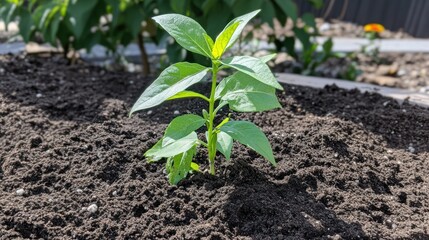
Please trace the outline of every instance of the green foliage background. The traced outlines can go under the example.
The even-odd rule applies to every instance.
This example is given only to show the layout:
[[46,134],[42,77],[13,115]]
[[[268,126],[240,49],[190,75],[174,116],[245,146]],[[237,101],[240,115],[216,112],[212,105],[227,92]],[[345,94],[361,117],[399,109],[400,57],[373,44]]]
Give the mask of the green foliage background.
[[[273,26],[274,19],[278,19],[281,24],[285,24],[289,17],[294,23],[295,38],[302,42],[304,47],[308,47],[311,36],[317,34],[317,31],[310,33],[309,28],[316,29],[314,18],[311,14],[307,13],[302,16],[304,24],[298,27],[298,10],[294,0],[143,0],[0,0],[0,17],[6,24],[14,20],[19,20],[20,35],[27,42],[38,38],[53,45],[62,47],[66,53],[70,50],[90,49],[96,44],[101,44],[114,53],[118,45],[127,45],[136,40],[144,31],[146,37],[157,43],[166,40],[166,33],[156,27],[151,18],[156,15],[168,13],[178,13],[193,18],[207,29],[208,35],[215,36],[221,31],[228,20],[257,9],[261,9],[258,22]],[[183,54],[178,44],[172,43],[167,46],[168,55],[170,62],[177,62],[186,59],[204,63],[204,58],[188,52]],[[285,42],[272,37],[272,41],[277,40],[278,50],[286,48],[289,53],[294,53],[294,45],[290,45],[290,39]],[[308,0],[316,8],[320,8],[324,0]]]

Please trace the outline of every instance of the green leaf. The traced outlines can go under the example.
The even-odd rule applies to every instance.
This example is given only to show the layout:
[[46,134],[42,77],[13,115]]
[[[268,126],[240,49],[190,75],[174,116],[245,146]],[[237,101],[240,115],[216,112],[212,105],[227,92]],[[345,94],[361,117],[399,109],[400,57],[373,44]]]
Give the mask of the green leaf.
[[228,7],[233,7],[233,6],[236,2],[237,1],[241,1],[239,0],[224,0],[222,1],[228,5]]
[[309,0],[309,1],[314,8],[319,9],[322,7],[323,7],[323,0]]
[[230,48],[240,36],[244,28],[251,19],[257,15],[260,11],[261,10],[256,10],[249,13],[238,17],[229,22],[224,29],[225,30],[226,29],[232,25],[238,22],[239,24],[237,28],[235,30],[228,43],[226,47],[226,49]]
[[304,29],[295,27],[294,26],[293,31],[295,35],[299,40],[302,44],[303,48],[303,51],[305,51],[310,48],[311,48],[312,42],[311,44],[310,37],[311,37]]
[[152,160],[154,159],[157,160],[161,158],[171,157],[187,151],[195,145],[196,145],[198,141],[197,135],[194,131],[188,135],[182,138],[175,141],[169,141],[168,144],[163,144],[164,140],[165,139],[162,139],[155,144],[152,148],[145,152],[144,156]]
[[264,2],[268,1],[266,0],[253,0],[249,1],[243,0],[237,0],[239,1],[235,1],[232,7],[231,6],[233,12],[235,16],[239,16],[261,8]]
[[203,114],[204,119],[209,120],[209,112],[208,114],[207,110],[203,109],[202,112],[202,116]]
[[222,119],[222,122],[217,125],[216,128],[218,129],[225,124],[230,121],[230,117],[226,117],[223,121]]
[[73,21],[71,21],[73,27],[72,29],[77,38],[79,38],[83,35],[84,31],[88,31],[90,26],[88,24],[89,20],[92,16],[92,11],[95,7],[96,6],[98,1],[89,1],[82,0],[78,1],[70,1],[68,8],[68,11]]
[[54,13],[58,11],[60,7],[56,5],[56,4],[52,2],[47,2],[49,3],[39,5],[36,9],[33,10],[32,15],[32,16],[34,23],[38,29],[39,30],[44,30],[49,24],[50,19]]
[[56,13],[58,14],[55,14],[51,22],[48,33],[46,33],[46,39],[48,39],[50,43],[54,46],[58,45],[57,40],[57,35],[59,28],[60,23],[62,18],[60,12]]
[[212,57],[211,52],[205,38],[206,31],[201,27],[199,23],[188,17],[182,15],[176,14],[165,14],[153,18],[156,22],[162,26],[182,47],[192,52],[200,54],[210,58]]
[[273,27],[274,29],[274,20],[276,17],[276,15],[274,7],[272,2],[270,1],[264,1],[261,8],[261,15],[260,13],[261,19],[262,21],[268,23],[272,29]]
[[130,114],[134,113],[136,111],[149,108],[156,106],[169,99],[169,98],[186,89],[190,86],[202,80],[206,74],[209,69],[205,67],[198,64],[185,62],[181,62],[172,65],[165,69],[160,75],[143,93],[131,109]]
[[231,25],[222,31],[217,37],[212,49],[212,55],[215,59],[219,59],[227,49],[227,45],[229,45],[230,40],[236,29],[239,25],[240,24],[239,22],[235,22],[235,23]]
[[235,140],[243,144],[257,152],[267,159],[270,163],[276,166],[276,162],[269,142],[265,135],[257,126],[250,122],[244,121],[230,121],[223,126],[222,126],[220,130],[226,133],[230,136]]
[[183,179],[186,178],[187,175],[191,169],[192,160],[196,152],[196,147],[194,146],[187,151],[172,157],[172,166],[168,167],[169,171],[168,175],[169,183],[175,185]]
[[233,138],[226,133],[221,131],[217,134],[217,150],[222,153],[225,157],[228,162],[230,160],[231,152],[233,144]]
[[307,25],[315,29],[316,31],[317,29],[316,24],[314,16],[310,13],[306,13],[302,15],[302,19],[306,25]]
[[201,98],[207,101],[209,101],[209,99],[205,96],[199,93],[191,91],[182,91],[169,98],[167,99],[170,100],[184,98],[191,98],[196,97]]
[[207,44],[208,44],[209,49],[212,51],[214,44],[214,43],[212,39],[209,35],[205,34],[204,36]]
[[296,22],[297,18],[297,7],[295,3],[291,0],[275,0],[275,2],[279,5],[283,12],[295,22]]
[[247,56],[238,56],[234,57],[226,58],[220,62],[225,65],[233,68],[243,73],[252,77],[258,81],[283,91],[283,88],[278,82],[267,65],[260,59],[258,58]]
[[4,6],[5,7],[0,9],[1,10],[2,10],[0,14],[1,14],[1,18],[4,22],[5,26],[5,30],[8,31],[8,26],[10,22],[14,20],[16,13],[17,8],[17,4],[15,3],[9,3]]
[[110,8],[110,12],[112,17],[111,23],[111,27],[113,27],[113,28],[117,26],[120,14],[121,9],[120,8],[120,2],[116,0],[106,0],[107,3]]
[[200,171],[200,167],[197,163],[193,162],[191,162],[191,167],[190,165],[191,169],[191,170],[199,172]]
[[19,24],[18,23],[20,33],[24,41],[25,42],[29,42],[32,30],[33,25],[33,21],[31,15],[31,14],[28,10],[23,8],[20,15],[20,19]]
[[332,53],[333,43],[332,38],[328,38],[323,44],[323,50],[326,55],[328,55]]
[[144,19],[144,15],[140,8],[137,6],[131,6],[133,7],[129,7],[123,12],[124,20],[126,26],[130,31],[132,35],[134,38],[138,36],[138,34],[140,34],[142,30],[142,22]]
[[275,88],[262,83],[251,77],[241,72],[238,72],[223,80],[217,87],[215,96],[221,99],[221,101],[225,101],[229,103],[229,108],[235,111],[242,112],[248,112],[263,111],[281,107],[280,103],[279,103],[275,94]]
[[186,13],[188,2],[186,1],[182,1],[172,0],[174,1],[170,1],[172,10],[177,13],[183,14],[187,14]]
[[202,6],[203,14],[205,17],[211,9],[216,6],[216,3],[218,3],[218,0],[207,0],[205,1],[204,2]]
[[273,59],[274,59],[277,54],[276,53],[272,53],[274,54],[271,54],[260,57],[259,58],[262,62],[266,63]]
[[[212,36],[215,36],[224,29],[227,24],[229,19],[233,16],[230,8],[225,8],[224,4],[215,4],[205,16],[204,18],[205,20],[204,25],[206,28],[207,33]],[[222,13],[222,17],[218,17],[220,12]],[[217,3],[220,0],[216,0]]]
[[286,37],[284,41],[284,45],[286,49],[286,52],[291,56],[296,59],[298,59],[298,56],[295,50],[295,37],[291,36],[292,37]]
[[166,130],[164,135],[164,139],[162,143],[163,146],[170,144],[170,142],[176,141],[188,135],[201,127],[205,124],[206,120],[200,116],[192,114],[184,114],[186,115],[179,116],[172,120],[168,126]]

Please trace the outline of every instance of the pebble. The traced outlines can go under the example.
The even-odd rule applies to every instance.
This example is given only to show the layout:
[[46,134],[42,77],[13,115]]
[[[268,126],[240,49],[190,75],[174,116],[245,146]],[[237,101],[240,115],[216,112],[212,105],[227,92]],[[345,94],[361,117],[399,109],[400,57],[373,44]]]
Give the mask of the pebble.
[[3,74],[5,71],[3,68],[0,68],[0,74]]
[[334,156],[336,158],[340,155],[337,153],[335,153]]
[[415,148],[411,146],[410,147],[409,145],[408,150],[410,153],[414,153],[415,152]]
[[76,189],[76,193],[80,193],[79,194],[83,193],[83,190],[81,189]]
[[406,70],[402,69],[399,69],[397,73],[397,76],[403,76],[407,74]]
[[21,188],[21,189],[16,190],[16,194],[19,196],[23,196],[25,192],[25,190]]
[[423,87],[419,89],[419,92],[422,93],[429,93],[429,86],[425,86],[427,87]]
[[179,115],[181,113],[177,110],[175,110],[174,113],[174,115]]
[[397,225],[394,223],[393,222],[391,219],[387,219],[385,222],[385,226],[386,224],[388,228],[393,229],[393,230],[397,228]]
[[131,80],[130,79],[129,84],[134,84],[134,82],[135,81]]
[[387,101],[383,103],[383,106],[387,106],[389,103],[389,101]]
[[112,194],[113,196],[117,196],[117,191],[113,191]]
[[149,115],[150,115],[154,112],[151,110],[150,110],[146,113]]
[[87,207],[87,211],[93,213],[94,213],[98,211],[98,206],[95,204],[91,204],[91,205]]
[[320,31],[323,32],[327,31],[331,29],[331,24],[327,23],[323,23],[319,28]]
[[41,98],[43,95],[41,93],[37,93],[36,96],[37,98]]

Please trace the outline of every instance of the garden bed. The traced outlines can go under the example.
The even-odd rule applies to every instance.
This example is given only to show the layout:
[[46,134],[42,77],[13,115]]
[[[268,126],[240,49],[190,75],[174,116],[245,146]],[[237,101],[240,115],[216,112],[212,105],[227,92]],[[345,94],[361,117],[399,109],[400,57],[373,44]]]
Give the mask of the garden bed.
[[[233,119],[249,119],[261,127],[270,139],[278,164],[276,169],[254,152],[236,143],[230,163],[218,156],[216,177],[204,173],[196,174],[176,186],[170,186],[163,172],[164,164],[147,164],[142,154],[160,138],[167,124],[178,113],[191,112],[198,113],[203,104],[197,100],[185,100],[173,102],[128,118],[129,109],[149,81],[136,74],[113,72],[85,65],[67,66],[62,60],[2,56],[0,62],[0,173],[0,238],[99,239],[113,238],[126,239],[147,239],[162,238],[185,239],[247,239],[319,238],[324,239],[398,239],[402,238],[429,239],[429,110],[406,103],[400,105],[393,100],[373,93],[361,93],[355,89],[350,91],[331,86],[320,89],[285,85],[285,93],[278,93],[283,109],[263,113],[245,114],[233,113]],[[203,151],[197,157],[204,168],[207,156]],[[208,89],[203,83],[199,88]]]

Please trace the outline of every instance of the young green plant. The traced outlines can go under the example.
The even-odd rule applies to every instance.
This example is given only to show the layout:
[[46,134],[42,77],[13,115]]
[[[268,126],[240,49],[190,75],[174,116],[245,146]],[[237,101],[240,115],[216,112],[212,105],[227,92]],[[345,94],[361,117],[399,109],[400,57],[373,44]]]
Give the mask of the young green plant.
[[[193,160],[198,147],[202,146],[208,149],[209,173],[215,175],[215,159],[217,151],[223,154],[226,160],[230,159],[233,142],[235,140],[254,150],[268,160],[271,164],[276,165],[269,141],[262,131],[253,123],[246,121],[233,121],[227,117],[219,123],[215,124],[215,118],[219,110],[227,105],[233,110],[239,112],[258,112],[281,107],[275,94],[276,89],[282,90],[282,86],[278,83],[266,63],[275,56],[270,55],[259,58],[248,56],[237,56],[222,58],[223,54],[236,42],[245,26],[260,10],[257,10],[236,18],[230,21],[214,41],[198,23],[192,19],[178,14],[166,14],[152,18],[175,39],[177,43],[187,50],[205,56],[211,60],[211,68],[194,63],[184,62],[176,63],[165,69],[160,75],[143,93],[132,108],[130,114],[137,111],[154,107],[168,100],[183,98],[200,98],[208,103],[208,110],[202,110],[202,116],[194,114],[188,114],[177,117],[169,124],[162,138],[150,149],[145,153],[145,157],[151,161],[157,161],[161,159],[167,159],[166,168],[170,184],[176,184],[191,171],[199,171],[199,167]],[[187,89],[192,85],[204,80],[209,73],[211,73],[211,88],[210,97]],[[219,70],[228,68],[236,70],[234,74],[224,79],[217,84]],[[203,126],[207,128],[205,140],[200,140],[195,132]]]

